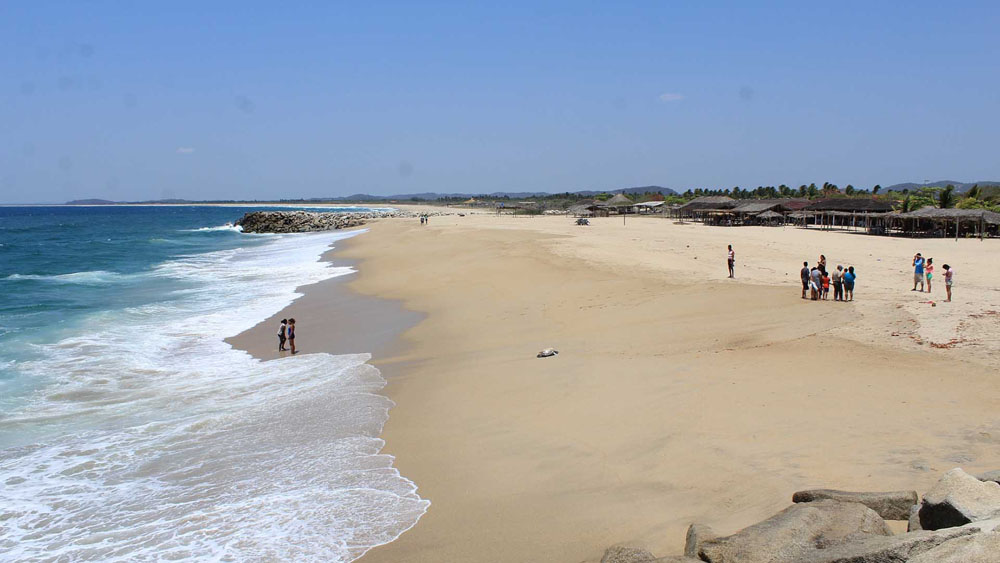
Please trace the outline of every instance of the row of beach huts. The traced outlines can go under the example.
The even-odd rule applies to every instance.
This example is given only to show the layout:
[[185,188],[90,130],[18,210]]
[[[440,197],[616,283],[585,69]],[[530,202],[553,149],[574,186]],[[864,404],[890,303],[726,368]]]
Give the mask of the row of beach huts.
[[626,213],[644,214],[653,213],[683,221],[693,221],[711,225],[726,226],[762,225],[773,226],[791,225],[808,228],[853,230],[878,235],[896,235],[922,237],[996,237],[1000,228],[1000,214],[985,209],[925,208],[906,213],[895,211],[891,203],[875,198],[836,198],[817,200],[794,198],[738,200],[725,196],[711,196],[699,197],[683,204],[669,205],[662,201],[635,203],[620,194],[606,201],[575,205],[568,212],[579,217],[603,216]]

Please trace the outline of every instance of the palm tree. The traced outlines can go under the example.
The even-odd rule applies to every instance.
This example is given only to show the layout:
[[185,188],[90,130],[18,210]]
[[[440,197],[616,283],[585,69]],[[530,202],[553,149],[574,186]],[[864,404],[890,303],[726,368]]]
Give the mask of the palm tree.
[[954,185],[949,184],[940,192],[939,197],[939,207],[943,209],[953,207],[955,202],[954,191]]

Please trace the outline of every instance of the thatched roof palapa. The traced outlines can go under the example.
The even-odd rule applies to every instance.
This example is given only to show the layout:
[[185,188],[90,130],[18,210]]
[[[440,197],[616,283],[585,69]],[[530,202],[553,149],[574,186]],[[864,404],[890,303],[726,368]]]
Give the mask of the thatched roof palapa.
[[729,209],[735,207],[737,203],[734,199],[727,196],[702,196],[694,199],[681,206],[678,210],[683,211],[696,211],[712,209]]
[[768,211],[785,211],[790,210],[784,204],[776,200],[750,200],[737,204],[731,211],[742,214],[756,214]]
[[888,213],[893,211],[892,206],[887,202],[871,198],[835,198],[816,201],[803,208],[806,211],[835,211],[859,213]]
[[964,209],[948,208],[944,209],[929,207],[925,207],[912,212],[899,214],[898,217],[902,219],[919,219],[951,221],[956,220],[977,222],[982,221],[988,224],[1000,225],[1000,214],[986,209]]
[[617,194],[611,198],[604,203],[605,206],[612,207],[630,207],[636,204],[633,201],[623,194]]
[[783,218],[784,216],[780,213],[774,212],[776,211],[767,210],[756,215],[757,218],[762,219],[770,219]]

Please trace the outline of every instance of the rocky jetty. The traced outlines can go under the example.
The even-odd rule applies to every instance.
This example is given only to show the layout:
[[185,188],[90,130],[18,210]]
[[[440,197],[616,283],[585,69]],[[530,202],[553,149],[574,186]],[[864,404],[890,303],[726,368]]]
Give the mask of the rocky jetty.
[[[959,563],[1000,563],[1000,485],[995,481],[1000,472],[991,472],[974,477],[957,468],[946,473],[920,502],[915,491],[875,492],[855,492],[826,489],[814,489],[795,493],[792,506],[772,517],[725,537],[716,537],[711,528],[695,523],[688,530],[684,555],[657,557],[641,547],[620,545],[608,548],[602,563],[688,562],[727,563]],[[885,520],[911,521],[907,533],[893,534]]]
[[243,228],[243,232],[254,233],[296,233],[335,230],[360,226],[373,219],[403,216],[407,216],[411,214],[394,211],[347,213],[292,211],[256,211],[247,213],[234,224]]

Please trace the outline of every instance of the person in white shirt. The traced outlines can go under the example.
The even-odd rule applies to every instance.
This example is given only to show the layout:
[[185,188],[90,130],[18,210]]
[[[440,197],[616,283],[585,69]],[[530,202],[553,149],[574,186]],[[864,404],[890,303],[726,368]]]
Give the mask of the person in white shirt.
[[735,254],[732,245],[728,245],[728,264],[729,278],[734,278],[734,274]]
[[278,330],[279,346],[278,351],[285,351],[285,346],[287,330],[287,319],[282,319]]

